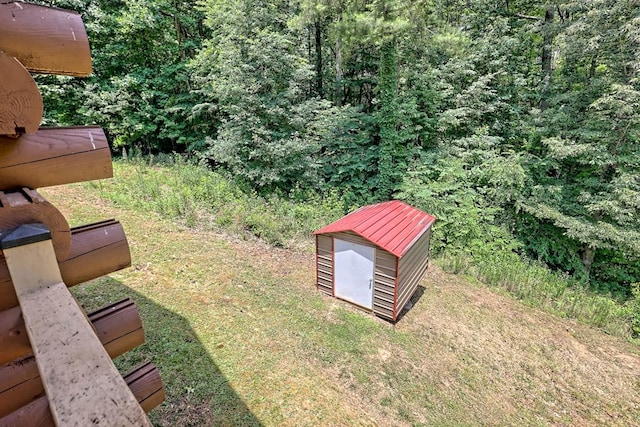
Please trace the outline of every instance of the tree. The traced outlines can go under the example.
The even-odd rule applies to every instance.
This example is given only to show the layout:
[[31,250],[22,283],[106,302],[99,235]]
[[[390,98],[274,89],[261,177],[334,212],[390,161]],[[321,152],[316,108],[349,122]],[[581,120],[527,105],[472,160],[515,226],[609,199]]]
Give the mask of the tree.
[[208,138],[209,148],[205,155],[213,164],[222,165],[235,176],[262,191],[278,189],[289,190],[297,183],[311,185],[318,182],[318,164],[313,156],[319,149],[319,141],[328,123],[326,119],[330,113],[330,103],[310,97],[307,90],[315,75],[300,45],[301,33],[288,28],[287,22],[295,16],[296,10],[286,2],[278,0],[253,2],[238,0],[233,2],[223,1],[208,1],[204,3],[208,25],[213,29],[213,36],[196,58],[193,67],[199,79],[199,92],[208,102],[216,105],[222,122],[217,134]]
[[114,145],[152,151],[194,150],[213,167],[225,171],[258,192],[301,190],[340,191],[347,207],[401,196],[440,216],[439,231],[448,250],[458,251],[500,247],[523,253],[602,288],[628,290],[628,284],[640,281],[640,256],[638,252],[638,166],[640,35],[635,1],[594,0],[590,1],[400,0],[200,0],[197,7],[186,1],[52,0],[46,4],[79,8],[84,14],[93,47],[95,75],[87,80],[41,77],[43,95],[55,106],[46,112],[46,123],[68,124],[99,123],[108,130]]
[[146,151],[179,151],[198,146],[198,130],[206,121],[192,114],[192,107],[195,103],[191,91],[192,84],[185,61],[193,55],[207,34],[202,25],[202,14],[189,2],[181,0],[145,1],[61,0],[47,3],[55,6],[75,8],[82,13],[90,40],[92,51],[94,75],[83,80],[47,77],[42,79],[44,96],[49,97],[55,107],[45,115],[48,122],[62,124],[99,124],[106,130],[114,147],[136,147]]
[[[558,240],[569,239],[579,243],[575,256],[580,258],[582,264],[577,273],[587,278],[600,273],[593,268],[605,259],[598,259],[598,253],[617,253],[629,260],[629,267],[637,265],[640,254],[640,219],[637,214],[640,203],[640,184],[638,172],[640,125],[640,86],[636,47],[639,34],[632,2],[602,0],[573,6],[570,25],[556,38],[556,48],[559,55],[556,68],[551,75],[547,108],[539,114],[538,130],[543,146],[541,153],[530,157],[532,188],[521,204],[523,210],[543,223],[549,223],[562,233],[546,237]],[[557,265],[557,257],[544,260]]]

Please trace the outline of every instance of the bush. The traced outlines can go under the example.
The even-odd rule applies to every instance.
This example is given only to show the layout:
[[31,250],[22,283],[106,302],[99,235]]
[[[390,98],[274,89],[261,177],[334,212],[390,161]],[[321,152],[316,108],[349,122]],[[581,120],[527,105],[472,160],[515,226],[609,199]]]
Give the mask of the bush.
[[255,192],[243,192],[240,187],[221,175],[178,155],[144,158],[136,156],[114,162],[115,178],[107,182],[92,183],[88,184],[99,188],[102,196],[116,203],[142,210],[155,212],[163,216],[179,220],[189,227],[204,228],[219,228],[235,233],[247,233],[262,239],[270,244],[281,247],[293,247],[308,239],[311,232],[342,216],[344,204],[338,192],[330,192],[325,195],[306,193],[296,190],[288,194],[275,193],[267,197],[258,196]]
[[640,338],[640,283],[636,283],[631,286],[631,290],[632,296],[627,302],[625,308],[629,321],[630,335],[634,338]]
[[[313,193],[297,188],[288,194],[276,193],[262,197],[253,192],[242,191],[240,187],[221,175],[180,156],[134,158],[114,162],[115,178],[111,181],[85,184],[98,187],[103,197],[122,205],[153,212],[182,221],[186,226],[198,228],[215,228],[242,235],[259,237],[273,246],[292,248],[310,243],[310,234],[315,230],[341,217],[344,213],[345,200],[335,190],[324,194]],[[508,234],[496,227],[484,234],[477,232],[486,223],[473,216],[467,216],[468,221],[479,221],[465,228],[469,233],[463,234],[465,244],[446,245],[442,239],[436,245],[440,250],[437,260],[445,270],[458,274],[468,274],[491,286],[505,290],[527,304],[541,308],[559,315],[576,319],[616,335],[640,337],[640,285],[634,285],[631,298],[623,305],[611,297],[594,293],[565,274],[551,271],[544,264],[525,260],[513,250],[518,247],[508,239]],[[465,216],[460,212],[447,224],[453,236],[455,225],[462,227]],[[443,201],[429,196],[433,208],[448,209]],[[437,228],[434,241],[442,238]]]

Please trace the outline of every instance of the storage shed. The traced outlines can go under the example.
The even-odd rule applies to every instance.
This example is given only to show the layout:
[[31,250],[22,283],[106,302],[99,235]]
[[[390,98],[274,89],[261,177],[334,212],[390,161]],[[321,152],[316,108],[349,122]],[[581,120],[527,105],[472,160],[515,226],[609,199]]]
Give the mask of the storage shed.
[[436,218],[403,202],[396,200],[362,207],[333,223],[316,231],[316,250],[317,288],[326,294],[345,300],[385,318],[395,321],[403,308],[414,293],[427,268],[429,255],[431,228]]

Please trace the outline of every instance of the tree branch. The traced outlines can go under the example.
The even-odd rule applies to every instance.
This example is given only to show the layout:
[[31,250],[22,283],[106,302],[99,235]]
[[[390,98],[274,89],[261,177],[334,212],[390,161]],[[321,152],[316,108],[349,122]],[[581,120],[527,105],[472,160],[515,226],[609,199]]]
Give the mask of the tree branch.
[[541,21],[544,20],[540,17],[528,15],[520,14],[515,13],[517,14],[512,14],[512,16],[514,16],[518,18],[524,19],[537,21]]

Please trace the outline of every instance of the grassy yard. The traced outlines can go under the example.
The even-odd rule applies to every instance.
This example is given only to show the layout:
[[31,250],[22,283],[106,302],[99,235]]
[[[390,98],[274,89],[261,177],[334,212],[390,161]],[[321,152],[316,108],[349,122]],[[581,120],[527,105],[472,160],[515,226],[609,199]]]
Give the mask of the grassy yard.
[[158,426],[257,425],[273,426],[434,425],[640,425],[640,352],[637,346],[584,325],[533,309],[487,288],[431,266],[414,301],[412,309],[395,325],[368,315],[316,291],[314,259],[311,241],[302,239],[295,249],[274,248],[259,240],[218,231],[214,228],[192,227],[101,198],[99,187],[79,185],[46,189],[41,192],[76,225],[113,217],[123,222],[132,252],[132,268],[75,288],[73,292],[88,311],[124,297],[132,297],[141,311],[148,343],[116,360],[122,372],[145,359],[151,359],[160,369],[167,393],[167,401],[151,413],[151,420]]

